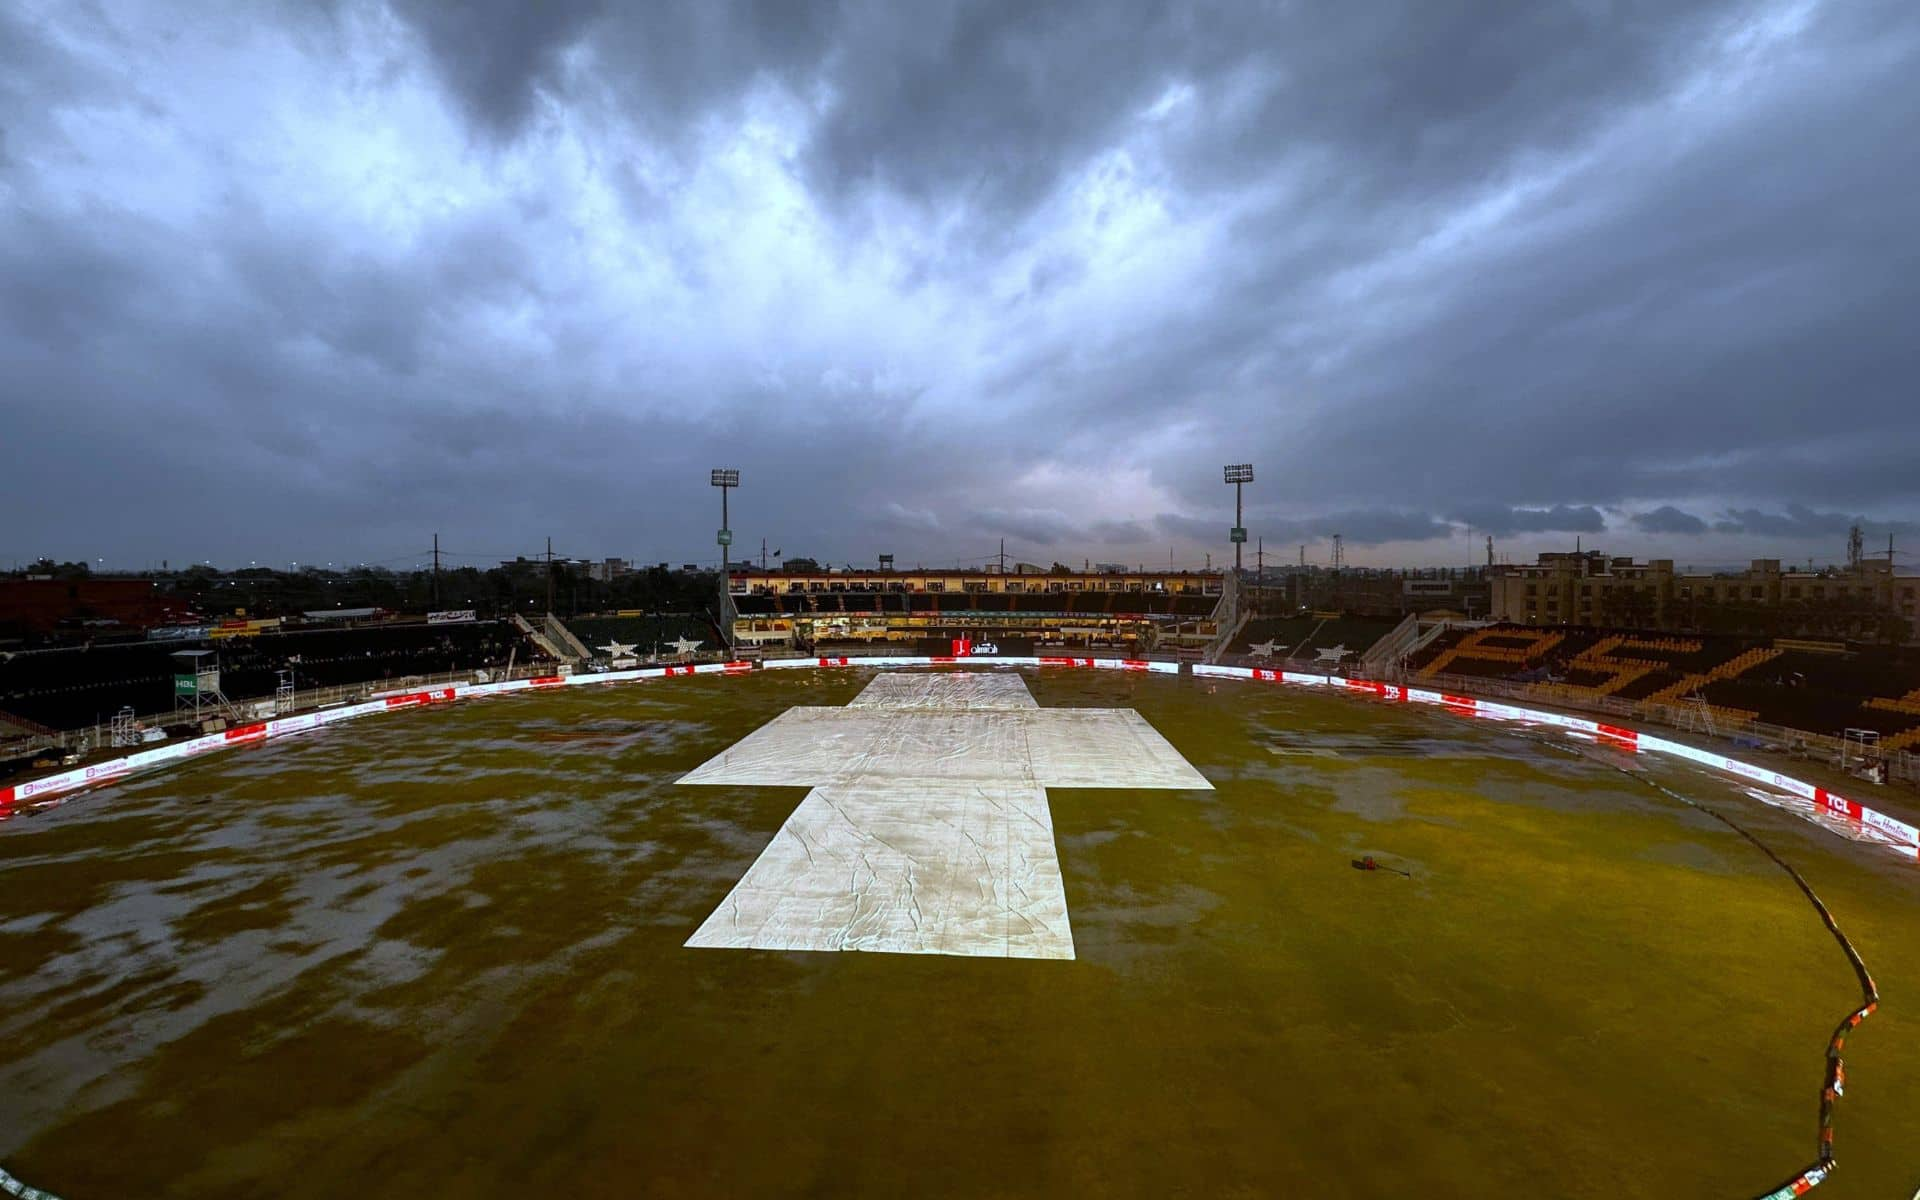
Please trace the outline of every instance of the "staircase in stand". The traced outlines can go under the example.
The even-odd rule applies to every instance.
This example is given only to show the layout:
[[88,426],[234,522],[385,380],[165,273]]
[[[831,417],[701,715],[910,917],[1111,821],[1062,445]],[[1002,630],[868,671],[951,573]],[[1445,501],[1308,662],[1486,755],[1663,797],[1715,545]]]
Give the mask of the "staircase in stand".
[[515,627],[532,641],[536,647],[552,659],[571,662],[576,660],[541,628],[536,626],[519,613],[514,613],[512,619]]
[[578,661],[592,658],[592,651],[573,634],[557,616],[549,613],[545,620],[545,631],[550,639],[570,653],[563,655],[570,661]]
[[59,745],[62,739],[59,732],[38,722],[0,710],[0,745],[20,753],[30,753],[43,747]]

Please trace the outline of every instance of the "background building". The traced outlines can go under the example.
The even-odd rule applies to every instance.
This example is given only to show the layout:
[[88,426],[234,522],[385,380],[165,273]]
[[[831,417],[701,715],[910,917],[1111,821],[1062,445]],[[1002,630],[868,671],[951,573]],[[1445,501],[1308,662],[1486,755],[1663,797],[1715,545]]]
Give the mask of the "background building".
[[1494,567],[1491,582],[1491,615],[1497,620],[1530,625],[1564,625],[1841,638],[1849,640],[1900,642],[1912,640],[1920,607],[1920,576],[1897,575],[1891,560],[1863,559],[1846,568],[1793,571],[1776,559],[1754,559],[1745,572],[1677,573],[1670,558],[1643,562],[1591,552],[1540,554],[1535,564]]

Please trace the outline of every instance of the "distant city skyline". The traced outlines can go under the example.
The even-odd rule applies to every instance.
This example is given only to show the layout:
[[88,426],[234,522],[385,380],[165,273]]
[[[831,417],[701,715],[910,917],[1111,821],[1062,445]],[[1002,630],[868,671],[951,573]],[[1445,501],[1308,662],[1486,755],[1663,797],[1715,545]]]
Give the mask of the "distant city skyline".
[[[1797,556],[1779,553],[1779,541],[1706,533],[1678,545],[1626,537],[1615,542],[1607,531],[1571,536],[1564,543],[1531,538],[1510,542],[1495,540],[1496,563],[1532,563],[1541,552],[1591,551],[1639,559],[1670,558],[1681,570],[1743,570],[1756,558],[1779,558],[1789,569],[1842,567],[1846,564],[1845,529],[1837,546]],[[201,563],[226,571],[255,567],[283,570],[317,567],[343,571],[364,566],[399,571],[431,568],[433,559],[428,551],[371,558],[204,558],[161,556],[131,560],[57,552],[0,557],[5,570],[21,571],[44,556],[57,562],[84,561],[91,569],[111,573],[185,569]],[[1230,569],[1232,545],[1202,546],[1198,557],[1183,560],[1175,547],[1156,559],[1112,555],[1106,547],[1095,553],[1074,553],[1066,546],[1027,546],[1008,541],[1007,563],[1026,562],[1047,566],[1058,560],[1076,568],[1119,562],[1131,569]],[[1430,569],[1486,566],[1484,533],[1472,534],[1473,557],[1438,558],[1435,541],[1371,545],[1347,539],[1343,558],[1348,567],[1374,569]],[[922,555],[897,547],[861,555],[829,555],[801,550],[766,558],[775,569],[788,559],[811,558],[825,568],[878,569],[878,554],[892,553],[898,569],[987,566],[997,561],[999,550],[965,557]],[[614,553],[555,540],[554,559],[599,562],[616,558],[640,570],[664,563],[672,570],[690,564],[717,571],[718,555]],[[544,539],[539,547],[515,552],[478,554],[443,546],[441,567],[487,569],[519,556],[535,560],[545,555]],[[1299,564],[1301,542],[1265,546],[1264,560],[1269,570]],[[1896,533],[1894,545],[1897,572],[1920,574],[1920,548],[1910,552]],[[1308,566],[1330,565],[1331,545],[1326,538],[1305,543]],[[1867,539],[1864,558],[1886,560],[1886,536]],[[759,568],[758,539],[753,552],[734,555],[733,567]],[[1258,550],[1248,550],[1244,567],[1250,573],[1256,569]],[[1465,552],[1470,544],[1464,530],[1451,542]],[[1404,559],[1390,556],[1400,548],[1408,552]],[[1260,535],[1250,526],[1250,547]],[[1744,544],[1751,553],[1732,552]]]

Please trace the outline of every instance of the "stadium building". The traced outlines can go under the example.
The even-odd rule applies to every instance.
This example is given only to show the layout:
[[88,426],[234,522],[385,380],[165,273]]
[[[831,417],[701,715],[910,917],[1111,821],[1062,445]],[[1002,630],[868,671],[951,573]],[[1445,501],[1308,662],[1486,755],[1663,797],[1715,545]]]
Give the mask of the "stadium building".
[[1592,551],[1581,553],[1541,553],[1536,564],[1496,566],[1490,583],[1493,619],[1526,625],[1595,625],[1689,631],[1718,629],[1878,640],[1888,617],[1906,621],[1906,632],[1893,640],[1910,640],[1920,608],[1920,576],[1897,575],[1890,560],[1860,559],[1847,569],[1792,570],[1777,559],[1757,559],[1743,572],[1703,574],[1677,572],[1670,558],[1641,562]]
[[734,571],[729,578],[730,627],[737,647],[815,651],[906,650],[948,654],[954,642],[988,643],[1011,655],[1053,649],[1085,649],[1129,652],[1188,650],[1198,655],[1230,628],[1234,602],[1231,577],[1221,572],[1004,572],[935,569],[906,571]]

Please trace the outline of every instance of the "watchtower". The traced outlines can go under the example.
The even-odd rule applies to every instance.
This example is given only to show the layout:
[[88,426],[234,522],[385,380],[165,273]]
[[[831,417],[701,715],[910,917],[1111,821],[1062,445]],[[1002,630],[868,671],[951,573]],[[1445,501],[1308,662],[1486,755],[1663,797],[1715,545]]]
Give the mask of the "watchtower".
[[221,691],[220,672],[217,655],[213,650],[197,649],[174,652],[170,657],[174,665],[175,717],[190,717],[196,722],[209,710],[230,717],[234,715],[233,706]]

